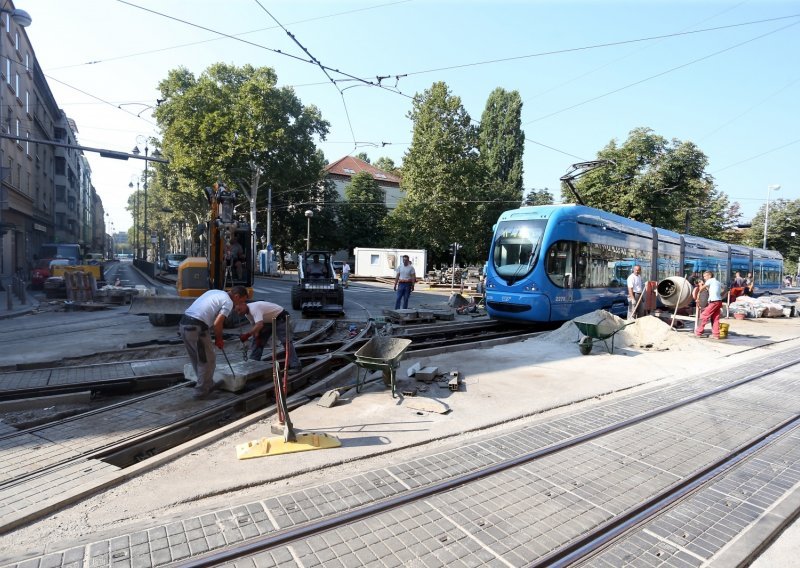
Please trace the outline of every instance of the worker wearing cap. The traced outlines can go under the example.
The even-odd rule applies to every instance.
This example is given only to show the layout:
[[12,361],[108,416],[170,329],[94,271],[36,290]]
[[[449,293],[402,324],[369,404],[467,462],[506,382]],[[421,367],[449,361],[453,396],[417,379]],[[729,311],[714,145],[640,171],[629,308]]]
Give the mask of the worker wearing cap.
[[407,309],[410,293],[413,291],[416,280],[415,270],[408,255],[402,255],[402,263],[396,270],[396,276],[394,286],[394,290],[397,292],[395,305],[395,309],[400,309],[402,304],[402,309]]

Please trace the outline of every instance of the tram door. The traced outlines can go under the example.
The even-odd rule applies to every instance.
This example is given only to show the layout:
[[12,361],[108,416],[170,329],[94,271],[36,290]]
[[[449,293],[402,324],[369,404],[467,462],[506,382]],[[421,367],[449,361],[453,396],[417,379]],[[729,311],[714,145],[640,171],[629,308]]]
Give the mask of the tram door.
[[559,241],[549,248],[547,259],[547,273],[549,278],[554,285],[554,291],[551,301],[551,319],[556,321],[571,319],[573,310],[575,278],[574,249],[573,243],[569,241]]

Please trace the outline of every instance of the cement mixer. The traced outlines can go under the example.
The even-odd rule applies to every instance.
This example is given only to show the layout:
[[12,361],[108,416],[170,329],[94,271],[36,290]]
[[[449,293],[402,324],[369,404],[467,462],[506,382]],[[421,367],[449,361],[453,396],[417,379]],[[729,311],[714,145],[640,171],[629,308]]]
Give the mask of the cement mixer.
[[690,303],[692,299],[692,286],[689,281],[682,277],[678,276],[672,276],[659,282],[656,289],[662,303],[667,307],[677,309],[684,307]]

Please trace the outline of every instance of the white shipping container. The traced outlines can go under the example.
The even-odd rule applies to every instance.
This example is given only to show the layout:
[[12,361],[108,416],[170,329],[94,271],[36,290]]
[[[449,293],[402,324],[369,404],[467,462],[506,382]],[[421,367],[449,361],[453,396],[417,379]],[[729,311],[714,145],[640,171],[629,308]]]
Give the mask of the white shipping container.
[[397,266],[402,263],[401,259],[403,255],[408,255],[412,265],[414,266],[417,278],[421,280],[426,275],[427,255],[426,250],[412,249],[385,249],[356,247],[354,251],[355,261],[354,274],[363,277],[375,277],[394,278]]

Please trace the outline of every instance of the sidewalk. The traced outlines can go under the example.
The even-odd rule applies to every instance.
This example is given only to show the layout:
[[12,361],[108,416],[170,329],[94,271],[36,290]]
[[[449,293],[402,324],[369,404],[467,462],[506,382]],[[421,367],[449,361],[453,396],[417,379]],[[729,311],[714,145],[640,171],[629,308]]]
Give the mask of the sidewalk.
[[26,303],[21,303],[18,297],[12,294],[11,297],[12,302],[10,311],[8,308],[8,292],[5,290],[0,290],[0,320],[24,315],[29,313],[38,305],[38,301],[33,296],[30,292],[30,290],[26,290]]

